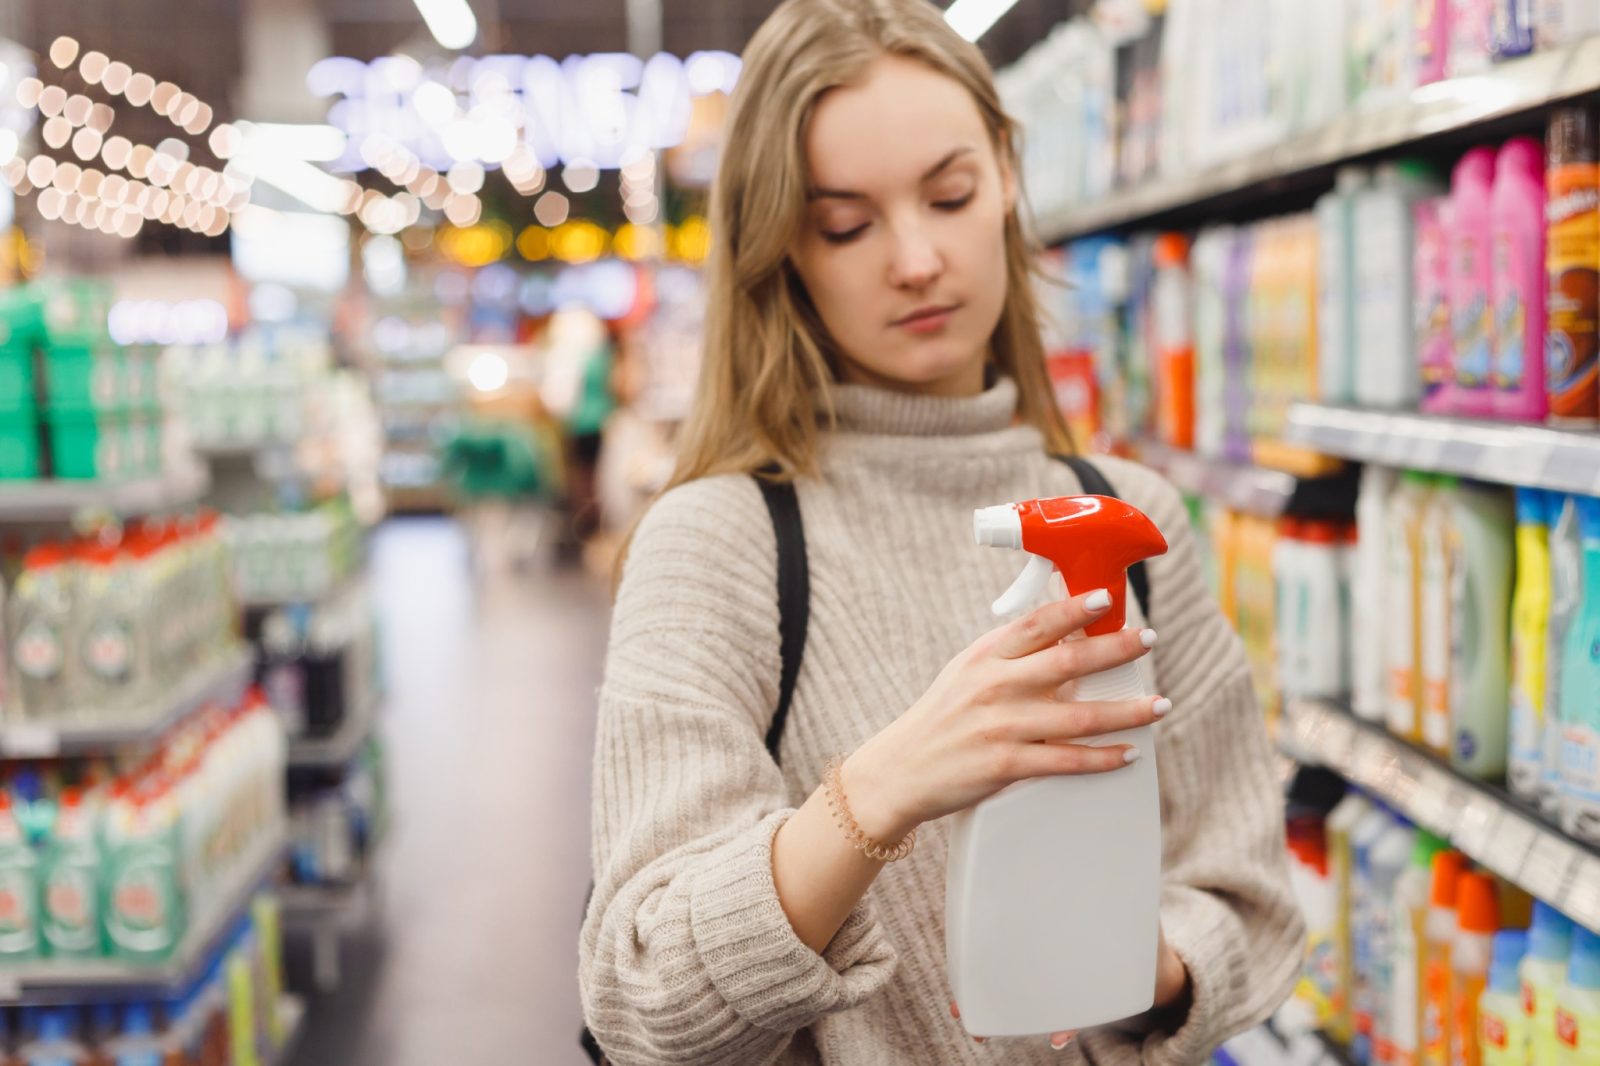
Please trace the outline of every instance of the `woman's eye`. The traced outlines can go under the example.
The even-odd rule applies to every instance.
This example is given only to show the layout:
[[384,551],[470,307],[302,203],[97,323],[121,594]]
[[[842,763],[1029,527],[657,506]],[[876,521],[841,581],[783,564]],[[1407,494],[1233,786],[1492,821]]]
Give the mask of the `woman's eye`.
[[939,210],[949,212],[959,211],[972,202],[975,194],[971,191],[959,197],[933,201],[933,206]]
[[851,242],[862,234],[867,229],[867,224],[863,223],[851,229],[842,231],[834,231],[823,229],[820,234],[824,240],[831,244],[841,245]]

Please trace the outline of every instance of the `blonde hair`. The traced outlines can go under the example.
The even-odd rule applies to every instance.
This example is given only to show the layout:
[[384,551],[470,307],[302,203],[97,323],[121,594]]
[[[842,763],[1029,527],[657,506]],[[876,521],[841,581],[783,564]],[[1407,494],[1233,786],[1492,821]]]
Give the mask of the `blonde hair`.
[[[1003,163],[1020,179],[1016,152],[1019,130],[1002,108],[991,70],[978,48],[958,35],[929,0],[785,0],[761,26],[744,52],[741,78],[732,99],[719,170],[712,189],[703,361],[693,408],[679,436],[677,463],[667,489],[701,477],[775,469],[778,480],[815,472],[819,422],[816,399],[833,376],[835,352],[789,258],[806,219],[807,169],[802,143],[812,110],[824,92],[856,81],[875,58],[887,54],[915,59],[968,88]],[[1018,416],[1041,431],[1053,452],[1073,451],[1070,433],[1054,401],[1046,367],[1034,281],[1035,251],[1014,209],[1005,220],[1007,290],[1001,315],[991,340],[991,358],[1019,387]]]

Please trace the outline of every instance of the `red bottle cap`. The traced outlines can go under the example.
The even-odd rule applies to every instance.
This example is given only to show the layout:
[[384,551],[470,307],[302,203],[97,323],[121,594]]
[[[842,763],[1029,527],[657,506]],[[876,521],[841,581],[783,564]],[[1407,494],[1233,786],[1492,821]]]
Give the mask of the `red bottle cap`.
[[1465,870],[1466,858],[1461,853],[1453,851],[1444,851],[1435,856],[1433,862],[1430,901],[1433,906],[1446,909],[1456,909],[1459,884]]
[[1480,934],[1493,934],[1499,930],[1499,914],[1497,894],[1494,879],[1488,874],[1473,872],[1462,874],[1458,882],[1457,903],[1460,930],[1465,933]]
[[1088,635],[1104,635],[1121,631],[1126,621],[1127,568],[1137,562],[1166,553],[1169,544],[1150,518],[1123,500],[1099,496],[1076,496],[1027,501],[1016,506],[1021,521],[1023,550],[1054,562],[1070,592],[1075,595],[1098,589],[1108,590],[1113,604],[1106,613],[1084,628]]

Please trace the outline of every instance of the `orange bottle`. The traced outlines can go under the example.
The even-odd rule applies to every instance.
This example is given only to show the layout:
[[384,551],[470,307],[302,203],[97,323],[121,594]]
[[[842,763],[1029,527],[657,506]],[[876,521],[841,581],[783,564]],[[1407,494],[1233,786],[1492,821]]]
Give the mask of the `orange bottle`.
[[1457,908],[1458,888],[1465,869],[1466,858],[1458,852],[1446,851],[1434,856],[1429,908],[1425,919],[1422,967],[1422,1024],[1419,1042],[1419,1062],[1424,1066],[1450,1066],[1454,1017],[1451,997],[1453,982],[1452,956],[1454,943],[1459,931]]
[[1190,449],[1194,446],[1195,360],[1192,306],[1193,291],[1190,279],[1188,240],[1180,234],[1166,232],[1157,239],[1153,251],[1155,270],[1151,299],[1154,342],[1157,435],[1162,442],[1175,448]]
[[1482,1066],[1478,1018],[1479,1002],[1486,986],[1493,953],[1492,940],[1499,927],[1498,889],[1491,874],[1473,872],[1460,876],[1457,894],[1458,932],[1453,948],[1451,961],[1454,977],[1451,994],[1455,1020],[1451,1036],[1451,1066]]

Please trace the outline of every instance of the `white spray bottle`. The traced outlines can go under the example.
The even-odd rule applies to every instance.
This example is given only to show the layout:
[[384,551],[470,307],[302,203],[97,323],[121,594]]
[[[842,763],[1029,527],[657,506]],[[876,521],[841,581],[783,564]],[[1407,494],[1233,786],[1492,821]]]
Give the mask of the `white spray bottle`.
[[[1021,781],[954,817],[947,871],[946,940],[951,989],[968,1033],[988,1037],[1033,1035],[1086,1028],[1139,1014],[1153,1006],[1158,951],[1161,845],[1159,794],[1152,728],[1147,726],[1085,740],[1092,744],[1133,744],[1142,756],[1125,768],[1098,774]],[[1167,543],[1150,518],[1121,500],[1094,495],[1030,501],[978,510],[974,518],[978,544],[1026,550],[1032,557],[1014,585],[994,605],[995,614],[1008,615],[1040,603],[1058,569],[1071,596],[1106,588],[1113,606],[1084,630],[1087,635],[1115,634],[1125,626],[1128,566],[1167,551]],[[1155,694],[1150,664],[1144,659],[1073,681],[1070,698],[1081,701],[1129,700]]]

